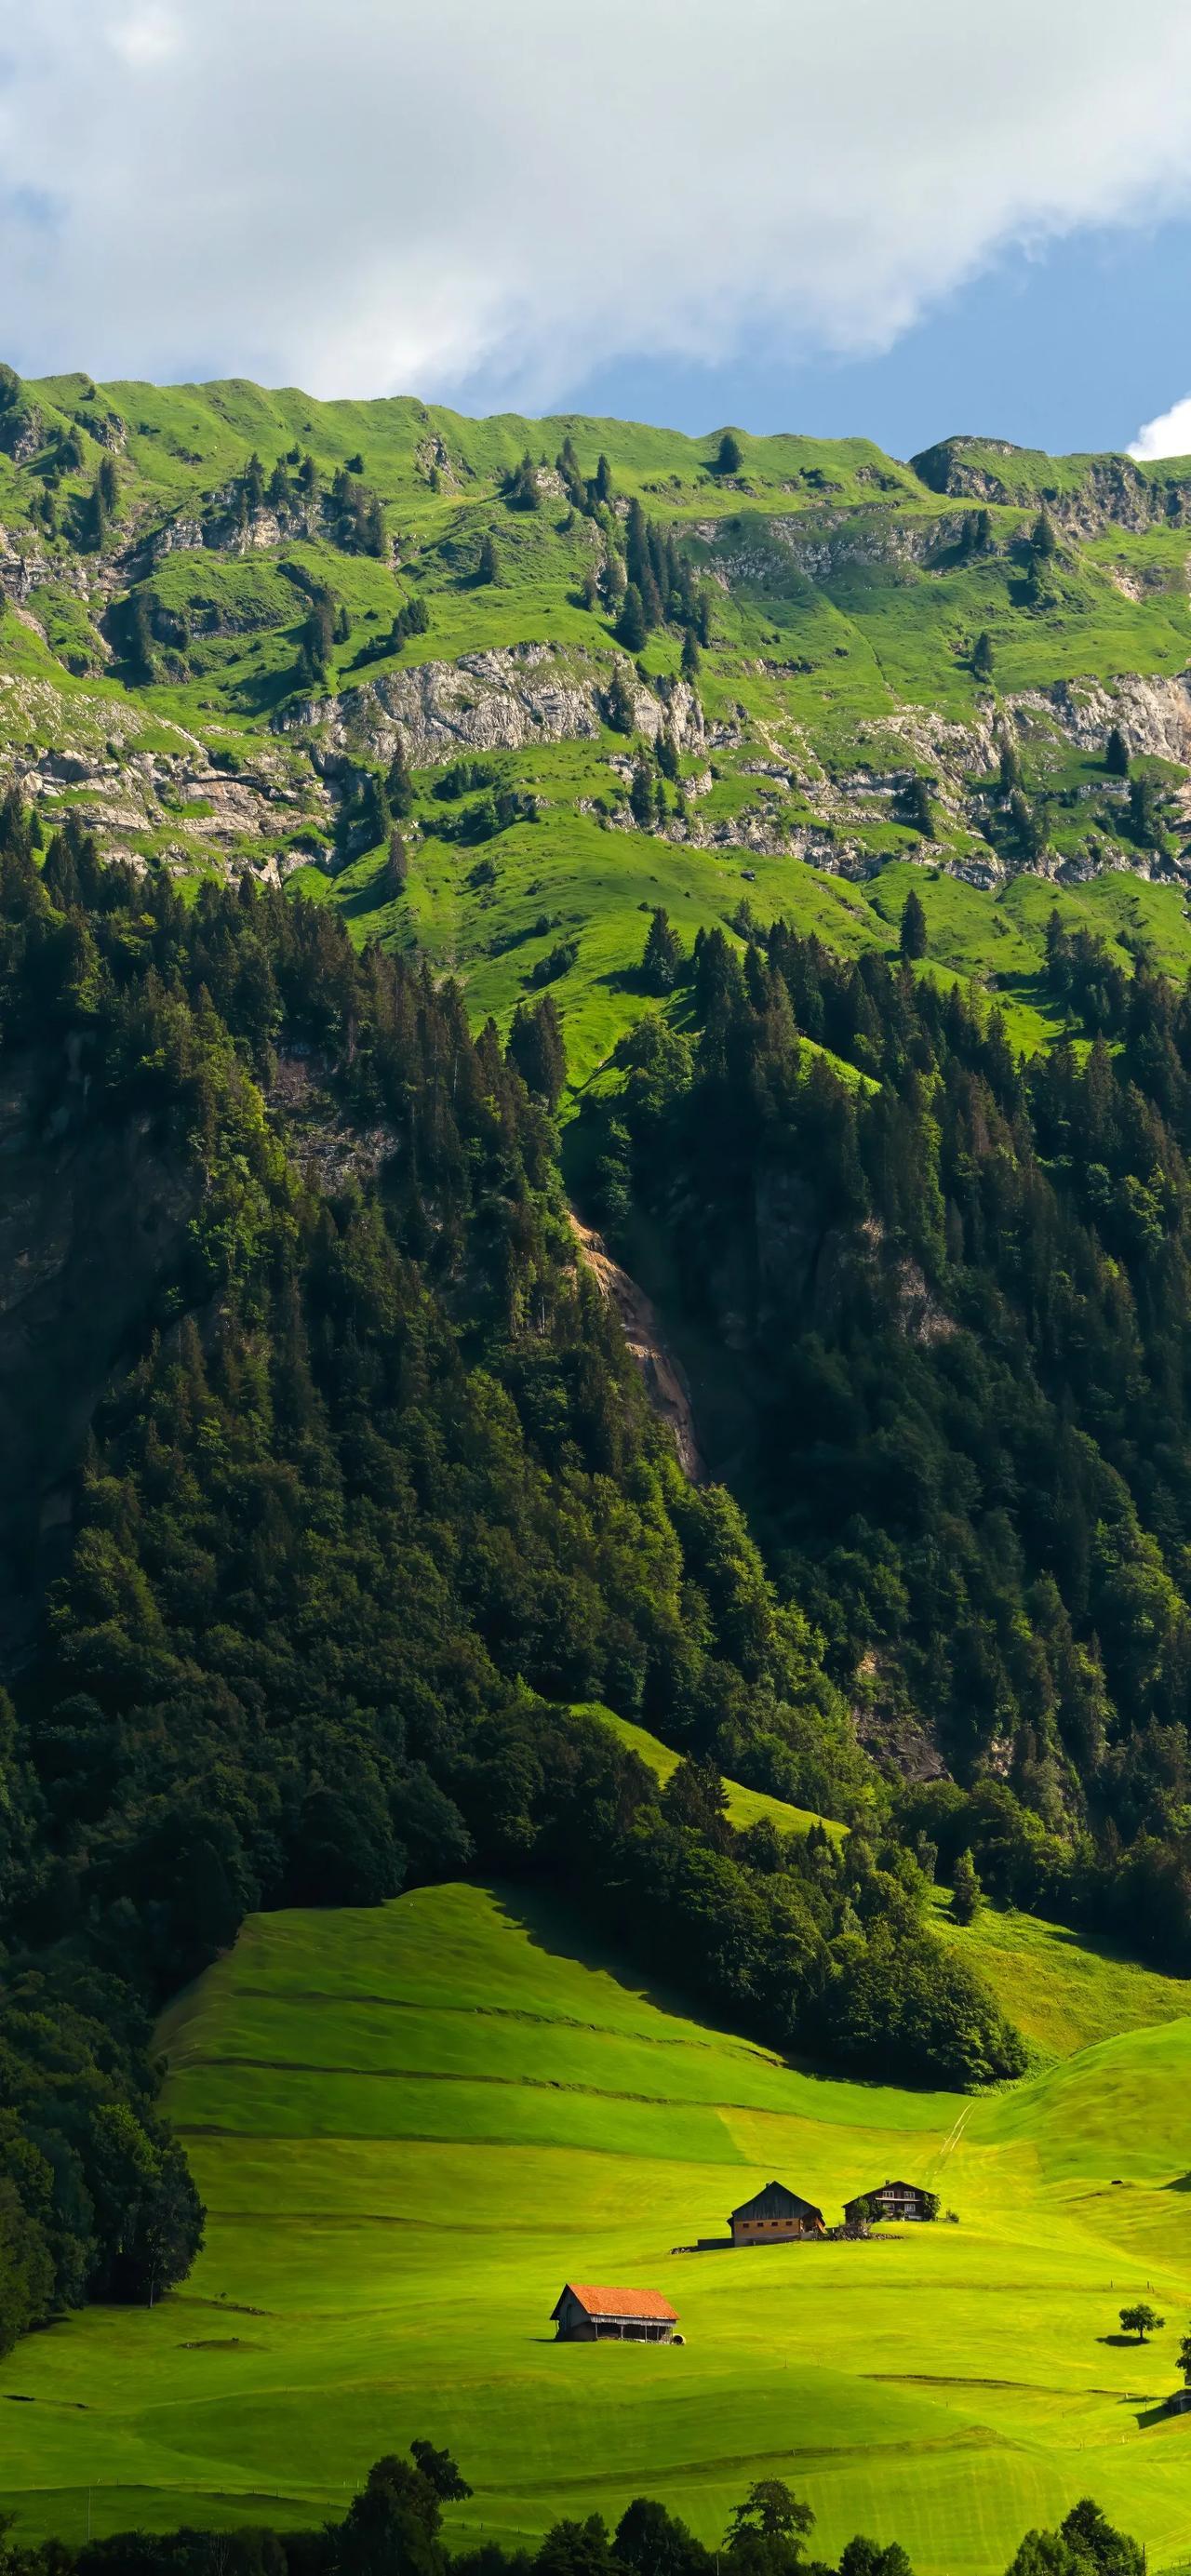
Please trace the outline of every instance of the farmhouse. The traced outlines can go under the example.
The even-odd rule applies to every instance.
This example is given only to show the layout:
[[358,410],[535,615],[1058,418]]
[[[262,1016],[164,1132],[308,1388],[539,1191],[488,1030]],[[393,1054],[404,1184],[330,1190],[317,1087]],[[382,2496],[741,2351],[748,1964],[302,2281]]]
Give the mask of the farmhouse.
[[566,2284],[552,2312],[557,2340],[636,2340],[667,2343],[676,2340],[677,2314],[657,2291],[619,2287]]
[[731,2213],[730,2222],[733,2245],[752,2245],[819,2236],[825,2231],[822,2210],[775,2180]]
[[845,2202],[845,2219],[852,2224],[867,2214],[876,2219],[906,2221],[928,2221],[937,2218],[938,2196],[923,2188],[903,2181],[888,2180],[880,2186]]

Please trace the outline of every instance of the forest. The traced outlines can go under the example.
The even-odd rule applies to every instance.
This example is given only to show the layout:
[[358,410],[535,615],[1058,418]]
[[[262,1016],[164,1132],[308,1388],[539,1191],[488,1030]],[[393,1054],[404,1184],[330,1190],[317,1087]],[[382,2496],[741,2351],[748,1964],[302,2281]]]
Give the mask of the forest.
[[[905,1837],[949,1874],[966,1851],[995,1897],[1116,1933],[1182,1972],[1191,1964],[1191,1884],[1187,1824],[1191,1465],[1185,1320],[1191,1279],[1191,998],[1141,962],[1126,979],[1091,935],[1068,936],[1056,916],[1047,938],[1047,973],[1068,1024],[1052,1050],[1015,1058],[995,1011],[887,959],[844,960],[780,920],[738,948],[714,930],[669,969],[690,988],[690,1028],[649,1015],[618,1047],[619,1086],[587,1113],[589,1170],[609,1235],[628,1245],[642,1216],[661,1233],[689,1318],[730,1348],[748,1438],[736,1480],[778,1583],[821,1635],[827,1677],[858,1700],[860,1734],[872,1743],[901,1729],[940,1748],[951,1777],[901,1785],[894,1800]],[[655,920],[646,961],[667,946]]]
[[[501,1044],[492,1023],[471,1035],[458,988],[374,948],[359,954],[327,909],[254,886],[205,885],[188,905],[165,873],[103,864],[86,832],[68,823],[43,852],[17,796],[0,816],[0,1036],[42,1137],[130,1132],[187,1178],[187,1215],[79,1458],[70,1542],[5,1711],[3,1743],[3,2172],[0,2313],[4,2340],[91,2293],[151,2299],[186,2275],[203,2217],[181,2153],[154,2115],[150,2016],[263,1906],[381,1902],[406,1886],[483,1869],[559,1876],[596,1920],[633,1923],[638,1956],[768,2043],[877,2074],[969,2085],[1020,2071],[1022,2044],[975,1978],[927,1928],[928,1870],[895,1825],[886,1785],[858,1746],[819,1625],[767,1571],[739,1507],[721,1486],[688,1486],[645,1402],[614,1320],[574,1255],[550,1110],[560,1042],[549,996]],[[721,1767],[852,1822],[845,1847],[725,1822]],[[667,1728],[687,1757],[667,1787],[570,1702],[594,1699]],[[39,1571],[18,1528],[10,1579],[30,1588]],[[351,1161],[360,1138],[373,1139],[374,1168]]]

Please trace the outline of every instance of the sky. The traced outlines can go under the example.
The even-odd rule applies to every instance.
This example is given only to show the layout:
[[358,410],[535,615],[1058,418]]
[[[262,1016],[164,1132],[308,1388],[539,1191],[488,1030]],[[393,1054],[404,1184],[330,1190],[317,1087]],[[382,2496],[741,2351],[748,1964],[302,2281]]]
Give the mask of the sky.
[[596,410],[702,431],[717,426],[867,434],[898,456],[963,429],[1060,450],[1128,446],[1147,456],[1191,452],[1191,7],[1180,1],[1005,0],[992,17],[958,0],[608,0],[563,10],[551,0],[215,0],[0,0],[0,353],[27,375],[83,367],[99,378],[243,375],[328,396],[409,392],[467,409]]

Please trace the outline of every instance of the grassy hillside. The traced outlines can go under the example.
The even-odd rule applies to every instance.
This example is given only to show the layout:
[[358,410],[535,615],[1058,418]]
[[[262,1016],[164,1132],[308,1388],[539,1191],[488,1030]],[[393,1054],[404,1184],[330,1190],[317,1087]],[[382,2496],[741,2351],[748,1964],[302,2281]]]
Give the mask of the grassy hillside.
[[[921,2573],[1002,2568],[1020,2535],[1090,2488],[1164,2568],[1184,2557],[1191,2507],[1191,2427],[1156,2418],[1191,2299],[1191,2027],[1184,2022],[1119,2035],[1010,2093],[976,2101],[819,2081],[684,2017],[579,1946],[565,1917],[497,1890],[425,1889],[375,1911],[261,1917],[167,2020],[168,2104],[185,2133],[210,2210],[207,2249],[190,2283],[151,2312],[93,2310],[22,2346],[0,2378],[0,2491],[26,2531],[245,2518],[313,2520],[338,2506],[374,2456],[423,2432],[456,2448],[477,2490],[459,2532],[536,2533],[558,2512],[608,2511],[648,2486],[712,2538],[747,2477],[777,2471],[814,2501],[825,2555],[857,2527],[903,2540]],[[675,2254],[773,2172],[791,2179],[836,2217],[846,2194],[895,2172],[932,2184],[961,2220],[876,2243],[706,2256]],[[659,2286],[681,2312],[684,2350],[555,2348],[548,2313],[566,2276]],[[1169,2327],[1150,2349],[1120,2342],[1115,2311],[1148,2286]]]
[[[1191,965],[1182,868],[1190,703],[1176,685],[1191,648],[1187,566],[1191,471],[953,441],[906,467],[863,440],[741,439],[738,471],[718,470],[718,440],[594,418],[471,420],[409,399],[337,404],[238,382],[166,389],[64,376],[21,388],[0,430],[0,764],[52,815],[75,805],[111,848],[185,876],[247,868],[289,875],[342,908],[355,936],[422,949],[465,978],[473,1011],[504,1020],[562,946],[571,960],[552,969],[577,1081],[584,1082],[645,1003],[637,975],[648,909],[665,905],[685,941],[749,903],[760,921],[783,911],[846,952],[892,947],[907,884],[920,884],[929,920],[928,970],[970,979],[1000,1001],[1018,1042],[1037,1046],[1055,1023],[1038,983],[1047,912],[1100,929],[1124,963],[1142,947],[1179,975]],[[692,705],[676,697],[682,634],[671,617],[626,655],[611,602],[584,587],[624,551],[632,502],[677,546],[711,612]],[[433,793],[458,751],[483,753],[496,784],[537,798],[539,820],[513,823],[482,845],[446,836],[464,808]],[[406,727],[416,789],[402,890],[387,874],[387,833],[358,818],[359,783],[385,774],[397,724]],[[678,749],[663,816],[634,826],[625,801],[635,745],[669,723]],[[1113,721],[1168,803],[1157,839],[1137,838],[1125,783],[1105,774],[1103,751]],[[1031,861],[995,773],[1003,739],[1016,744],[1043,860]],[[567,439],[584,480],[608,459],[611,498],[577,508],[557,469]],[[303,633],[320,590],[336,627],[318,675],[301,670]],[[336,498],[344,479],[377,513],[366,541]],[[619,731],[608,720],[608,691],[619,666],[636,706]],[[393,616],[413,603],[426,610],[425,630],[394,643]],[[1039,510],[1051,514],[1056,552],[1040,564],[1031,541]],[[534,507],[518,508],[508,478],[529,457]],[[497,544],[497,580],[477,577],[486,539]],[[926,817],[906,800],[915,778],[930,792]],[[990,638],[992,673],[972,661],[979,636]]]
[[972,1924],[962,1929],[951,1922],[951,1891],[937,1890],[938,1928],[991,1989],[1003,2009],[1043,2057],[1065,2058],[1130,2029],[1183,2020],[1191,2007],[1191,1992],[1185,1979],[1168,1976],[1122,1954],[1110,1945],[1018,1911],[983,1906]]
[[[765,1818],[782,1833],[805,1833],[811,1824],[824,1824],[831,1835],[840,1837],[845,1829],[834,1821],[823,1818],[762,1791],[756,1791],[736,1781],[726,1779],[727,1811],[731,1824],[739,1830]],[[595,1717],[612,1729],[625,1746],[636,1753],[663,1783],[671,1776],[681,1757],[648,1730],[599,1704],[590,1703],[580,1706],[578,1713]]]

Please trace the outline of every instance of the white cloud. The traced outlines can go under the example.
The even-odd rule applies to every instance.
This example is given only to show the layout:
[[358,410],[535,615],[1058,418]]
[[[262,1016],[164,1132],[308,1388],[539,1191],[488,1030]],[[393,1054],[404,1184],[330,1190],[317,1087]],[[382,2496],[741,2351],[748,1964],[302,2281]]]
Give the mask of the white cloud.
[[1135,459],[1142,461],[1191,455],[1191,395],[1172,405],[1171,409],[1140,428],[1128,451]]
[[58,0],[53,13],[0,0],[0,344],[25,371],[80,364],[101,376],[228,372],[303,383],[315,392],[451,391],[479,372],[522,402],[558,400],[596,364],[631,350],[725,359],[741,344],[876,350],[1010,242],[1040,242],[1083,225],[1150,219],[1191,202],[1191,14],[1183,0],[1133,0],[1126,47],[1115,0],[1003,0],[995,19],[947,0],[609,0],[562,9],[555,0],[337,0],[147,0],[113,22],[89,0]]

